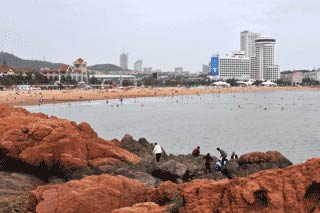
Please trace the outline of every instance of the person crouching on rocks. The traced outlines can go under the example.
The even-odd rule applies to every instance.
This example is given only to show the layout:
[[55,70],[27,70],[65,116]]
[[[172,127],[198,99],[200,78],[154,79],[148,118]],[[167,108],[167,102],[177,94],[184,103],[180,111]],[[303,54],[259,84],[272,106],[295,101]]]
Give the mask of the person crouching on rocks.
[[192,153],[193,157],[198,157],[200,154],[200,147],[199,146],[193,150]]
[[222,171],[222,169],[221,160],[218,160],[215,164],[215,171]]
[[156,156],[156,161],[159,162],[160,160],[160,159],[162,152],[162,148],[159,144],[155,143],[154,149],[153,152]]
[[221,156],[219,157],[222,158],[222,166],[225,164],[223,163],[229,161],[225,158],[227,158],[227,153],[223,150],[218,147],[217,149],[220,153]]
[[213,159],[210,155],[210,153],[206,153],[208,154],[204,157],[203,158],[205,161],[206,175],[208,172],[208,170],[210,174],[211,172],[211,167],[210,169],[211,165],[210,167],[212,160],[213,162]]

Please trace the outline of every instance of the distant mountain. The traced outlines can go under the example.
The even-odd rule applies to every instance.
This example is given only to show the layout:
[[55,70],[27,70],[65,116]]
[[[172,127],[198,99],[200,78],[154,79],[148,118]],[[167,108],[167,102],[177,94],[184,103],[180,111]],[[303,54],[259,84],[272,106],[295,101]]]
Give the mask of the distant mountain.
[[62,65],[64,64],[60,63],[54,63],[45,61],[35,60],[28,60],[22,59],[14,55],[4,52],[0,52],[0,66],[5,62],[10,66],[14,67],[23,68],[31,68],[35,70],[40,70],[40,68],[46,67],[52,69],[57,69]]
[[[54,63],[46,61],[34,60],[28,60],[22,59],[12,54],[11,54],[4,52],[0,52],[0,66],[5,62],[7,63],[6,64],[12,67],[23,68],[31,68],[35,70],[40,70],[40,68],[46,67],[52,69],[58,69],[64,63]],[[122,69],[118,66],[111,64],[99,64],[95,65],[89,66],[88,67],[89,70],[100,71],[122,71]]]
[[111,64],[98,64],[96,65],[88,66],[88,69],[94,71],[122,71],[122,68],[118,66]]

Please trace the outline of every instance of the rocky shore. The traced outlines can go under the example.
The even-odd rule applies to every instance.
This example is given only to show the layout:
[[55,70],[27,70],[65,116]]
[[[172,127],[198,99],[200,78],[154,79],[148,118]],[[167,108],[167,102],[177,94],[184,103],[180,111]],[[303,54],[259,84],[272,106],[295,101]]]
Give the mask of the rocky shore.
[[125,135],[120,142],[118,139],[106,140],[99,138],[93,129],[86,123],[77,124],[71,121],[48,116],[40,113],[30,113],[23,109],[0,105],[0,211],[5,212],[111,212],[119,213],[134,212],[288,212],[315,212],[320,211],[320,159],[311,159],[302,164],[294,165],[277,151],[249,153],[241,156],[238,160],[231,160],[223,167],[222,171],[206,174],[203,156],[195,157],[191,155],[165,155],[157,164],[152,153],[153,145],[144,138],[136,140],[129,135]]

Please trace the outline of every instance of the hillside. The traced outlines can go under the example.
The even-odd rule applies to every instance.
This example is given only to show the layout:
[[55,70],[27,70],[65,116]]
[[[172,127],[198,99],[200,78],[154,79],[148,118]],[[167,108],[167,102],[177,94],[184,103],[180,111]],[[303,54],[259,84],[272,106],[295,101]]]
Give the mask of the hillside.
[[35,70],[40,70],[40,68],[47,67],[51,69],[57,69],[63,64],[61,63],[54,63],[45,61],[33,60],[28,60],[22,59],[14,55],[4,52],[0,52],[0,64],[4,64],[4,60],[9,66],[23,68],[27,68],[25,67],[31,68]]
[[[64,63],[54,63],[46,61],[34,60],[28,60],[22,59],[12,54],[4,52],[0,52],[0,67],[4,62],[4,61],[10,66],[14,67],[25,68],[27,67],[36,70],[40,70],[40,68],[46,67],[52,69],[58,69]],[[99,64],[95,65],[89,66],[88,67],[89,70],[102,71],[122,71],[122,69],[118,66],[111,64]]]
[[98,65],[89,66],[88,69],[95,71],[123,71],[121,70],[123,69],[118,66],[111,64],[96,64]]

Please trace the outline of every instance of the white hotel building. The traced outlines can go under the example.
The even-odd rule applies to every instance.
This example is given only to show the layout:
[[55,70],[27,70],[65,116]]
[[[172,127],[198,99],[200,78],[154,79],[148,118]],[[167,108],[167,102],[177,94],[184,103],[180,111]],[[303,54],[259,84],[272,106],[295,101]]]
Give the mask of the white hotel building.
[[274,62],[274,47],[276,40],[273,38],[269,36],[261,36],[255,40],[255,48],[256,46],[255,55],[256,53],[255,58],[253,61],[255,62],[255,66],[253,66],[252,75],[253,79],[277,81],[280,77],[280,70],[279,65],[275,65]]
[[249,80],[250,78],[250,59],[247,57],[245,57],[245,53],[242,51],[236,51],[230,56],[220,56],[219,59],[219,78],[225,80],[235,78],[235,79],[244,80]]
[[275,65],[274,60],[274,56],[275,46],[276,40],[269,36],[264,36],[257,33],[246,31],[240,32],[240,47],[241,51],[233,53],[231,56],[225,56],[219,57],[217,54],[213,57],[218,57],[219,63],[218,67],[219,73],[216,77],[225,80],[231,78],[242,80],[247,80],[251,79],[260,80],[268,80],[275,81],[280,78],[280,69],[279,65]]

